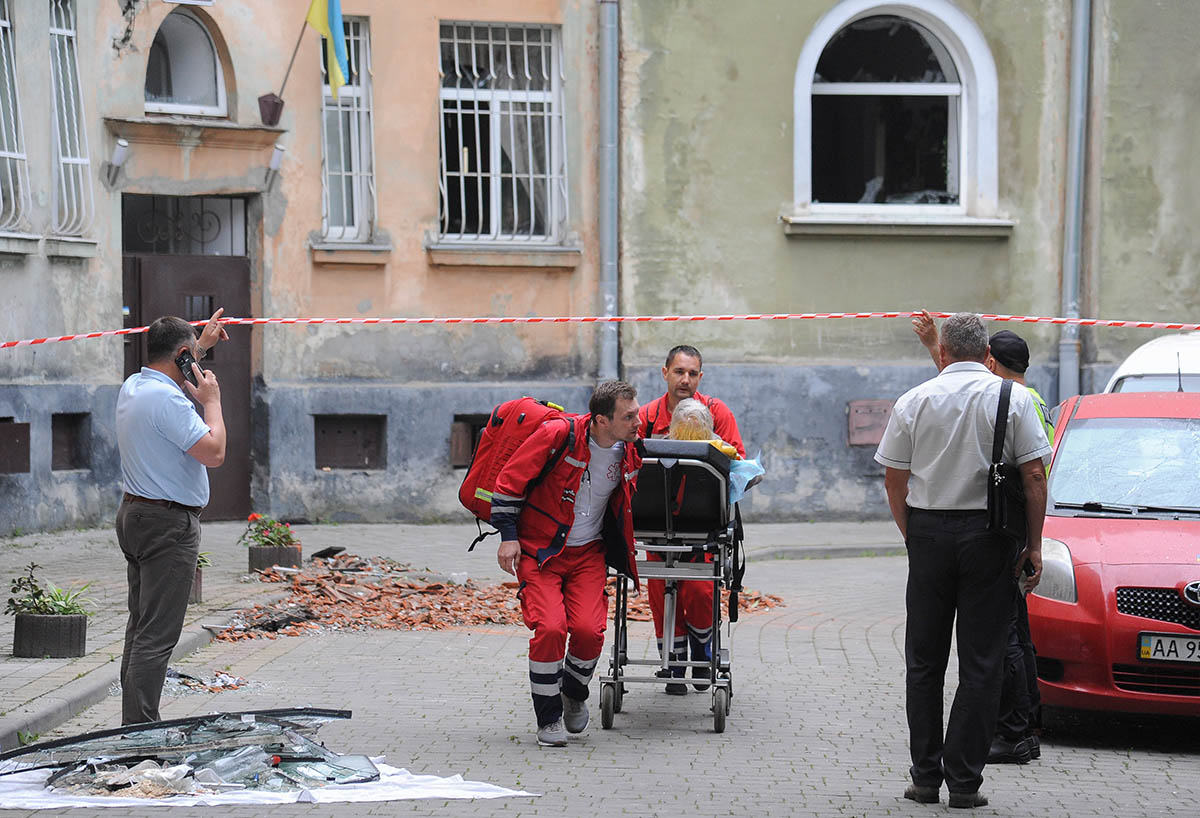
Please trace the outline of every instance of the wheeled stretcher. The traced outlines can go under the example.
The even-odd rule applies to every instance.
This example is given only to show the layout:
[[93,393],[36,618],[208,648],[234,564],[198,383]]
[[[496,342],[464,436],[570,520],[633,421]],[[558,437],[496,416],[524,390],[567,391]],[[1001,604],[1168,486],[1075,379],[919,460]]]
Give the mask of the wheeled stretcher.
[[[708,442],[647,439],[632,508],[634,531],[639,557],[635,563],[640,579],[663,579],[665,586],[664,611],[664,646],[659,659],[638,659],[629,657],[627,629],[629,578],[617,574],[611,658],[607,675],[600,677],[601,727],[611,729],[615,714],[622,711],[626,684],[682,681],[673,677],[672,670],[707,666],[711,683],[714,731],[723,732],[733,693],[733,679],[729,649],[722,645],[721,588],[730,589],[729,620],[737,622],[737,597],[744,568],[741,525],[736,506],[729,503],[730,458]],[[713,597],[712,645],[711,657],[708,662],[672,658],[671,648],[680,584],[683,580],[710,583]],[[645,675],[630,675],[632,668],[646,668]],[[645,559],[640,555],[652,553],[661,559]]]

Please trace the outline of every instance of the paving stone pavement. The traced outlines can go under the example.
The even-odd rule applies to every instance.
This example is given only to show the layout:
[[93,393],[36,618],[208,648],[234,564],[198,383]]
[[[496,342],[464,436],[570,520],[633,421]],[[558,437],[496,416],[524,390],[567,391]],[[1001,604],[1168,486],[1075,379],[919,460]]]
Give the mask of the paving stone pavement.
[[[350,708],[355,718],[325,727],[320,736],[333,749],[386,755],[390,763],[418,772],[463,777],[543,793],[541,798],[222,808],[222,815],[502,815],[506,816],[669,815],[905,816],[946,813],[946,804],[925,806],[902,800],[908,757],[903,712],[903,557],[752,561],[747,574],[748,587],[782,595],[787,607],[744,617],[730,628],[736,691],[725,734],[713,734],[708,694],[668,697],[653,686],[631,686],[613,730],[600,730],[597,697],[592,695],[594,723],[565,750],[536,747],[526,673],[527,632],[518,627],[420,632],[374,631],[210,644],[176,663],[194,674],[223,668],[254,681],[242,690],[164,698],[164,718],[223,710],[312,705]],[[1044,739],[1042,759],[1029,765],[989,767],[983,788],[993,803],[978,815],[1113,816],[1197,815],[1200,811],[1200,754],[1195,721],[1153,722],[1095,719]],[[480,579],[499,578],[490,542],[471,556],[438,544],[451,532],[403,526],[340,526],[302,531],[306,550],[337,539],[359,553],[404,554],[436,573],[466,570]],[[118,723],[119,698],[106,698],[52,732],[61,737]],[[631,624],[631,650],[649,656],[655,648],[649,623]],[[108,815],[101,808],[11,814]],[[171,815],[212,815],[208,808],[177,808]],[[164,815],[154,807],[121,811],[133,815]]]

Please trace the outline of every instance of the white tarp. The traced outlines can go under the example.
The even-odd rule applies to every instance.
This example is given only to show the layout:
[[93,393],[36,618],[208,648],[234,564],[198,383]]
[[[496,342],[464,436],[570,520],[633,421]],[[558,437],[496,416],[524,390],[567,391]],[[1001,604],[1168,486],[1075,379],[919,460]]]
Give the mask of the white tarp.
[[68,807],[190,806],[207,806],[251,804],[365,802],[429,798],[453,799],[493,798],[511,796],[534,796],[538,794],[507,789],[481,782],[467,781],[458,775],[443,778],[430,775],[417,775],[376,761],[381,780],[368,783],[341,785],[291,792],[272,792],[250,789],[207,794],[189,794],[158,798],[139,798],[79,795],[44,788],[44,783],[52,771],[36,770],[0,776],[0,809],[46,809]]

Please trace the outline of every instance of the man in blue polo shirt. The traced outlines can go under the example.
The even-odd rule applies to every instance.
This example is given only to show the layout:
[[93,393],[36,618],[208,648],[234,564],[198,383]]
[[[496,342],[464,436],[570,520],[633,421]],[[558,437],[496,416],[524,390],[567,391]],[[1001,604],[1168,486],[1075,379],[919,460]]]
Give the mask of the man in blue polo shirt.
[[[223,311],[218,309],[198,339],[192,325],[177,317],[161,317],[147,331],[148,364],[124,382],[117,401],[116,430],[125,492],[116,517],[117,538],[127,563],[129,613],[120,676],[122,687],[122,725],[160,720],[159,704],[169,658],[180,636],[198,556],[200,537],[199,514],[210,498],[206,467],[219,467],[225,458],[226,434],[221,408],[219,387],[215,374],[190,364],[197,385],[188,382],[176,360],[185,351],[198,360],[227,335],[218,321]],[[204,409],[201,419],[189,395]]]

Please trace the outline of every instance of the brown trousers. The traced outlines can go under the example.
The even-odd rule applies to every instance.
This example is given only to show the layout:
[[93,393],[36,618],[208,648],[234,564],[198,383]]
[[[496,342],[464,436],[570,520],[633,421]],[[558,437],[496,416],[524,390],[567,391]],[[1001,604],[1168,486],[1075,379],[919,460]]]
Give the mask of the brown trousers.
[[180,637],[197,562],[200,539],[200,523],[197,515],[186,510],[124,500],[119,508],[116,519],[117,538],[127,563],[129,617],[126,629],[120,676],[122,688],[122,725],[160,721],[159,704],[170,657]]

